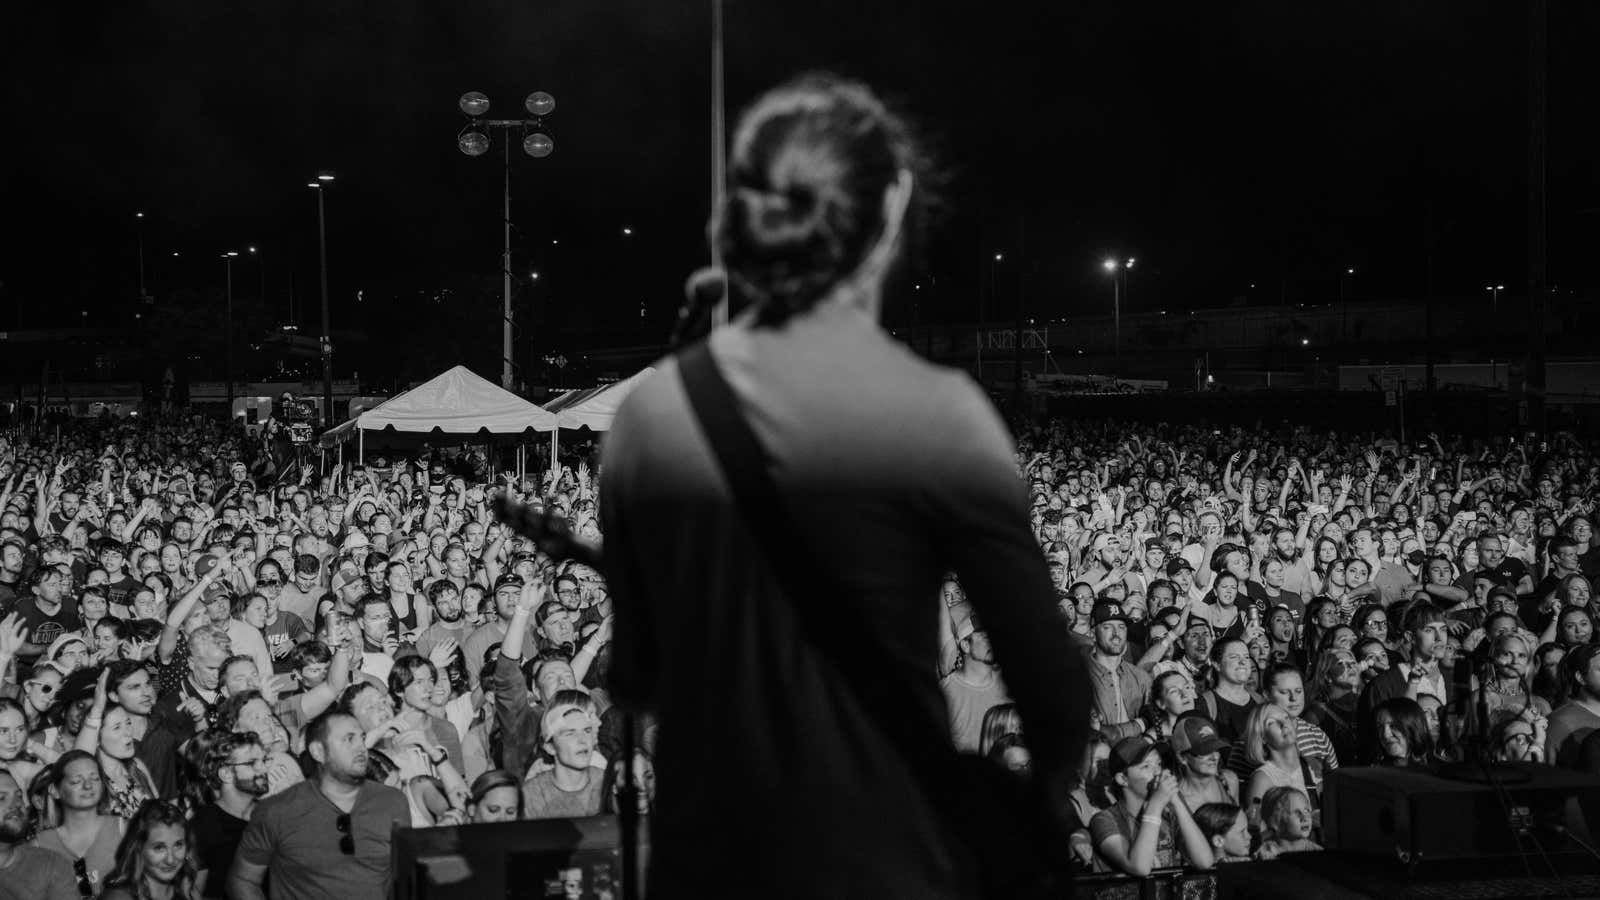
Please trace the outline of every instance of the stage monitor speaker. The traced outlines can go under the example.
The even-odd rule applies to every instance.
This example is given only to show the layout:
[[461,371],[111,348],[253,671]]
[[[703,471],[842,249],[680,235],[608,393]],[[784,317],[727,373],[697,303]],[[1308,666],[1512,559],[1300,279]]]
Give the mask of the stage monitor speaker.
[[[392,844],[395,900],[501,900],[505,898],[620,898],[623,874],[620,825],[615,815],[584,818],[524,821],[462,826],[396,830]],[[641,848],[641,868],[648,849]]]
[[1495,783],[1447,779],[1418,768],[1364,767],[1339,769],[1330,774],[1324,796],[1324,837],[1329,848],[1386,858],[1409,866],[1490,857],[1515,857],[1521,854],[1586,852],[1568,832],[1569,827],[1584,843],[1592,843],[1587,820],[1590,810],[1600,810],[1600,777],[1543,765],[1514,764]]

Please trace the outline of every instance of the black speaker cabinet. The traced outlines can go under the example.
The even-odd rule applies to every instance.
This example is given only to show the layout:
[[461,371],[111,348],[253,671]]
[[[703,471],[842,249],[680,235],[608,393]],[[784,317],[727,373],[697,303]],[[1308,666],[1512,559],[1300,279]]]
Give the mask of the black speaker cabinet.
[[[616,816],[600,816],[578,819],[539,820],[463,826],[395,830],[392,848],[396,900],[501,900],[505,898],[580,898],[584,900],[620,899],[623,873],[620,828]],[[648,851],[641,847],[641,872]]]
[[1328,847],[1387,859],[1410,866],[1489,857],[1512,857],[1539,852],[1533,841],[1547,853],[1585,852],[1573,837],[1590,844],[1589,811],[1600,810],[1600,777],[1542,765],[1516,764],[1497,768],[1494,781],[1445,778],[1422,769],[1377,767],[1344,768],[1331,773],[1325,790],[1324,831]]

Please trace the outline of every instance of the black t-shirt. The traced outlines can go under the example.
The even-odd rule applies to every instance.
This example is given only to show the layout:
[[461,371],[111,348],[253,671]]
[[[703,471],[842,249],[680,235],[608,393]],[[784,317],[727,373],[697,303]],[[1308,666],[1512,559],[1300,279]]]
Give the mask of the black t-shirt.
[[130,599],[142,586],[140,582],[125,573],[121,579],[111,581],[106,587],[108,603],[127,606]]
[[1523,577],[1529,575],[1526,565],[1519,559],[1508,557],[1503,559],[1500,565],[1492,569],[1482,566],[1458,581],[1456,585],[1464,588],[1471,594],[1473,579],[1485,574],[1497,585],[1508,587],[1515,590]]
[[30,595],[19,602],[16,611],[22,618],[25,628],[25,641],[46,647],[63,634],[80,629],[82,625],[75,602],[69,598],[63,598],[58,611],[48,615],[39,608],[37,598]]
[[195,813],[192,822],[199,868],[208,872],[205,889],[202,896],[208,898],[226,898],[227,877],[248,820],[236,818],[213,803],[201,808]]
[[1231,745],[1242,738],[1251,712],[1257,704],[1253,701],[1240,705],[1234,704],[1214,691],[1209,694],[1215,704],[1216,714],[1213,718],[1219,736]]
[[[937,594],[944,572],[954,570],[985,627],[1027,730],[1036,781],[1064,774],[1080,762],[1090,699],[1083,654],[1071,652],[1044,560],[1028,527],[1027,503],[1004,424],[969,377],[922,361],[855,310],[826,302],[774,329],[732,325],[713,334],[714,353],[767,459],[798,552],[818,574],[794,596],[776,582],[761,545],[736,504],[687,400],[675,360],[667,360],[624,401],[603,449],[606,486],[600,497],[609,581],[616,611],[610,683],[618,700],[647,703],[659,713],[661,735],[656,760],[660,788],[652,815],[651,892],[677,896],[705,891],[705,847],[718,846],[718,877],[749,895],[958,897],[964,859],[931,780],[914,773],[905,744],[954,756],[945,699],[937,684]],[[810,636],[830,633],[844,647],[816,648]]]
[[1269,595],[1265,586],[1255,581],[1246,582],[1244,592],[1262,614],[1264,625],[1272,606],[1281,605],[1288,607],[1296,624],[1300,623],[1304,609],[1304,602],[1300,594],[1288,590],[1280,589],[1278,596],[1274,597]]

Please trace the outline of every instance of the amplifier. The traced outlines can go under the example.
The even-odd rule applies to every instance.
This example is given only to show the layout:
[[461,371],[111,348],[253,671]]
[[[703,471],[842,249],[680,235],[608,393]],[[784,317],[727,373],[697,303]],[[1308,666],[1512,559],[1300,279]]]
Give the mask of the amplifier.
[[[395,830],[392,842],[394,900],[499,900],[503,898],[621,898],[623,873],[620,823],[615,815],[573,819],[536,820],[461,826]],[[640,864],[642,871],[648,849],[641,847]]]
[[1521,854],[1587,852],[1568,832],[1591,844],[1588,811],[1600,809],[1600,777],[1538,764],[1500,764],[1494,782],[1446,779],[1424,769],[1379,767],[1342,768],[1331,773],[1325,786],[1323,818],[1326,845],[1331,849],[1384,858],[1410,866],[1433,862],[1517,856]]

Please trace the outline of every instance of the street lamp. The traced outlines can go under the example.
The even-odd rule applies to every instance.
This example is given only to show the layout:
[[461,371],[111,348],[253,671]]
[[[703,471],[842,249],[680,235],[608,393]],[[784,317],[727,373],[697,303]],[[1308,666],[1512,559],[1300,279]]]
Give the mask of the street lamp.
[[325,428],[331,426],[333,410],[332,389],[332,352],[328,286],[324,195],[326,186],[334,182],[334,175],[321,173],[306,185],[316,191],[318,222],[321,308],[321,324],[320,351],[323,373],[323,424]]
[[1495,285],[1487,285],[1484,289],[1491,294],[1492,308],[1492,314],[1497,314],[1498,308],[1498,294],[1506,288],[1502,283]]
[[151,298],[146,292],[143,228],[144,212],[136,210],[135,217],[137,246],[138,252],[138,270],[139,298],[141,302],[149,302]]
[[224,333],[225,337],[225,372],[227,412],[230,422],[233,414],[234,390],[233,356],[233,327],[232,312],[233,302],[231,268],[232,262],[239,254],[235,251],[228,251],[221,254],[225,267],[226,300]]
[[491,142],[490,131],[500,129],[503,149],[503,239],[502,262],[503,298],[502,357],[502,387],[510,391],[513,385],[513,334],[514,318],[512,304],[510,150],[512,130],[521,131],[521,147],[530,158],[541,159],[550,156],[554,149],[553,139],[544,131],[542,119],[553,113],[556,104],[552,94],[537,90],[525,97],[523,105],[528,117],[513,119],[485,119],[491,105],[488,96],[472,90],[458,98],[458,108],[469,120],[458,133],[458,148],[465,156],[478,157],[488,152]]
[[1121,351],[1120,330],[1120,309],[1127,271],[1135,265],[1135,258],[1130,257],[1122,261],[1112,258],[1106,258],[1102,263],[1102,267],[1112,278],[1114,293],[1113,301],[1114,351],[1113,374],[1120,376],[1120,355]]
[[1356,270],[1352,267],[1347,267],[1339,277],[1339,288],[1341,311],[1341,341],[1348,341],[1348,321],[1347,286],[1349,279],[1354,276]]
[[264,308],[267,304],[266,295],[266,286],[264,253],[256,246],[252,245],[247,247],[247,252],[256,258],[258,266],[259,282],[259,301]]

